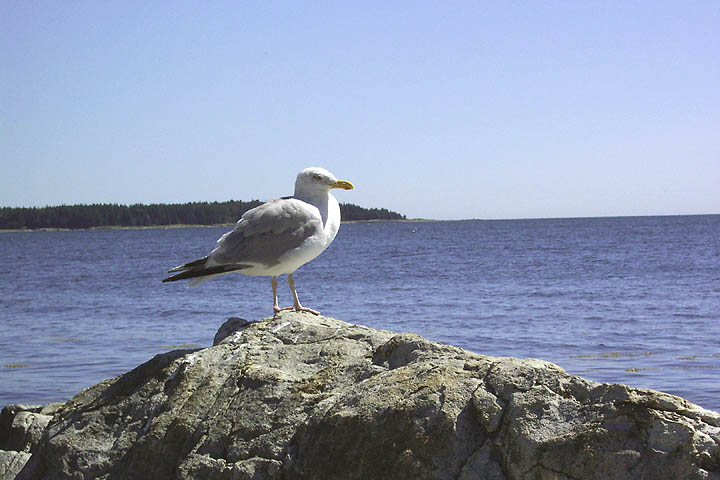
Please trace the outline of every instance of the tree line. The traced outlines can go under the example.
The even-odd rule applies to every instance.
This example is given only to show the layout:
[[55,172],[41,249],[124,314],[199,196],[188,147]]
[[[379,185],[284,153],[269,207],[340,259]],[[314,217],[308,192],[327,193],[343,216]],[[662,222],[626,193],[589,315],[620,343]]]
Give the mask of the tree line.
[[[248,210],[262,204],[259,200],[245,201],[230,200],[225,202],[192,202],[181,204],[145,204],[123,205],[113,204],[69,205],[38,207],[0,207],[0,229],[14,229],[64,228],[71,229],[123,226],[129,227],[155,226],[184,224],[191,225],[208,225],[234,223]],[[404,215],[381,208],[365,208],[350,204],[340,204],[342,220],[396,220],[405,219]]]

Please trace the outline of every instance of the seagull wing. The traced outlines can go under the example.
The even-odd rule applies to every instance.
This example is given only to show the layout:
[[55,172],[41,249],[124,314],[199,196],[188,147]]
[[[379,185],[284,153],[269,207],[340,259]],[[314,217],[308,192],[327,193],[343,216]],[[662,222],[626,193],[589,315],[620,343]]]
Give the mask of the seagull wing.
[[216,248],[209,254],[208,264],[217,265],[232,265],[249,264],[270,267],[278,264],[283,255],[298,247],[308,238],[322,231],[322,220],[317,207],[303,201],[290,197],[273,200],[248,211],[241,218],[234,229],[224,235],[218,240]]

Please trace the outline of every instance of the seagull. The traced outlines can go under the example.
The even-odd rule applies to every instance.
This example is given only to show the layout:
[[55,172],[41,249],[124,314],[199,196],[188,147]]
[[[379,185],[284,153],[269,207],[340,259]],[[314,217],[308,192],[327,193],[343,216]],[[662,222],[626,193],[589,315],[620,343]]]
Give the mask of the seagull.
[[[294,283],[293,274],[297,268],[312,260],[324,251],[336,237],[341,221],[339,203],[329,191],[336,188],[347,190],[355,188],[351,182],[337,179],[333,174],[323,168],[311,167],[300,171],[296,178],[294,195],[272,200],[246,212],[237,223],[233,230],[222,235],[209,255],[169,270],[173,275],[161,280],[166,283],[191,278],[190,287],[219,275],[234,272],[255,276],[270,276],[273,293],[273,309],[275,316],[286,309],[320,315],[317,311],[301,306]],[[280,309],[277,295],[278,275],[287,274],[288,283],[294,298],[293,306]]]

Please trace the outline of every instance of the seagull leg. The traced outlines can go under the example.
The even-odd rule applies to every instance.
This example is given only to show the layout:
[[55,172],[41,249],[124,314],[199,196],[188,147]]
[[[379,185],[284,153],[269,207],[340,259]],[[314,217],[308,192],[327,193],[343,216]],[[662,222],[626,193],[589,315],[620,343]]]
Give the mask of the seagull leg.
[[278,285],[277,276],[272,276],[271,281],[273,292],[273,310],[275,315],[277,315],[280,311],[284,310],[279,307],[278,300],[277,291]]
[[294,304],[291,308],[297,312],[307,312],[311,313],[315,315],[320,315],[319,312],[301,305],[295,287],[293,278],[291,272],[288,276],[288,283],[292,292],[294,299]]
[[304,307],[301,305],[296,291],[292,274],[288,274],[288,283],[292,292],[294,300],[293,306],[281,308],[278,303],[277,289],[278,285],[277,276],[272,276],[271,280],[273,291],[273,310],[276,317],[280,312],[293,310],[297,312],[308,312],[316,315],[320,315],[320,313],[312,309]]

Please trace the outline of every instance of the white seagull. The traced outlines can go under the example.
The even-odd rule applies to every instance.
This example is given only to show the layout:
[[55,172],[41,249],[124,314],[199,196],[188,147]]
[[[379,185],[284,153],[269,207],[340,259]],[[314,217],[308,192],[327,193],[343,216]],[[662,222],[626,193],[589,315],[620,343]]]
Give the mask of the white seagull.
[[[173,275],[162,280],[168,282],[192,278],[190,286],[194,286],[217,275],[233,272],[256,276],[271,276],[273,295],[273,310],[276,315],[285,309],[319,314],[319,312],[302,306],[296,292],[292,275],[295,270],[316,257],[325,250],[334,239],[340,226],[340,210],[338,202],[329,191],[335,188],[350,190],[354,188],[351,182],[340,180],[323,168],[313,167],[302,170],[296,177],[294,196],[272,200],[246,212],[237,223],[235,228],[221,237],[209,255],[169,270]],[[288,274],[288,283],[293,294],[294,302],[292,307],[279,308],[277,293],[277,276]]]

